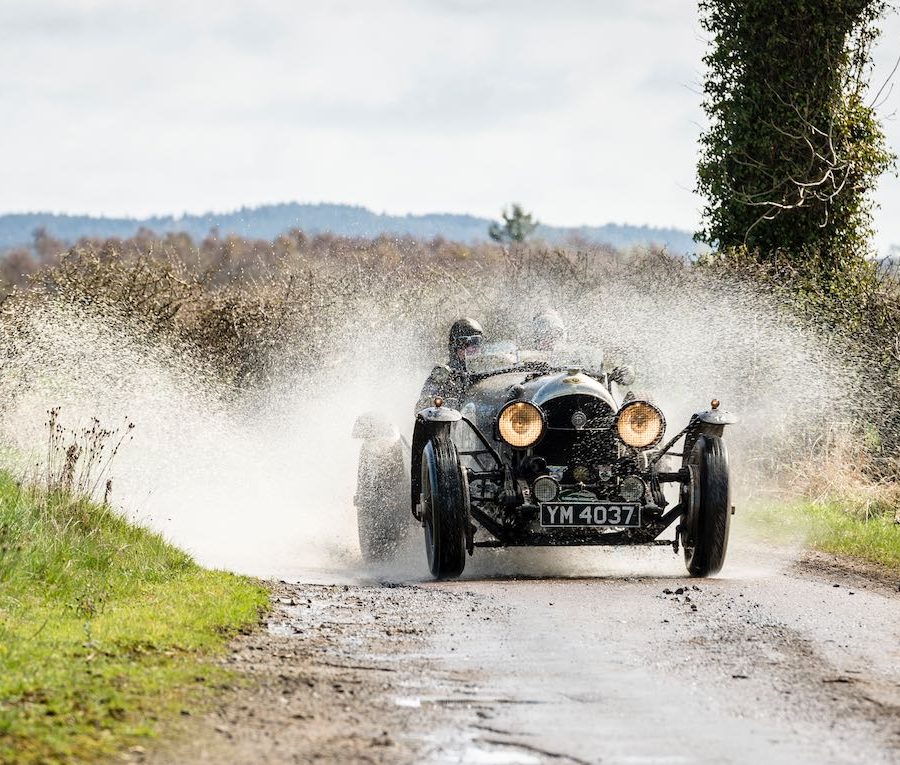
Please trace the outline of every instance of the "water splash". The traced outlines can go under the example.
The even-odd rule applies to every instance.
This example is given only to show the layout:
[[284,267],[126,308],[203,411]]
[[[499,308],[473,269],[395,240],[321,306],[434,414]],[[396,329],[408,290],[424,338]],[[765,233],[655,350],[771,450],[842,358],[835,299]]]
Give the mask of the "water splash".
[[[111,316],[50,300],[32,306],[20,322],[0,379],[2,441],[13,446],[19,466],[31,463],[45,442],[45,410],[58,405],[71,425],[95,416],[112,425],[127,417],[135,423],[134,440],[114,464],[114,502],[134,518],[152,526],[208,564],[264,575],[289,576],[312,570],[336,579],[359,567],[353,498],[359,444],[350,438],[353,420],[361,411],[379,410],[408,433],[419,386],[444,346],[444,330],[460,313],[483,317],[488,334],[528,336],[530,317],[552,303],[569,322],[571,341],[616,352],[638,368],[641,387],[651,390],[666,412],[672,434],[715,396],[743,419],[729,434],[735,474],[742,487],[759,486],[767,444],[786,444],[796,432],[847,406],[854,394],[840,384],[843,365],[815,337],[758,294],[711,283],[686,286],[663,278],[643,283],[613,278],[567,293],[558,282],[519,284],[514,295],[501,277],[493,276],[468,293],[434,294],[422,312],[430,320],[397,319],[397,294],[373,299],[363,309],[337,323],[321,352],[329,361],[312,377],[286,361],[278,381],[264,389],[234,394],[211,368]],[[515,570],[535,574],[563,574],[567,571],[597,572],[598,550],[485,556],[471,570],[489,575]],[[374,575],[417,577],[425,573],[420,540],[416,539],[400,566]],[[601,560],[622,560],[607,570],[625,570],[633,559],[618,552]],[[400,316],[415,316],[408,306]]]

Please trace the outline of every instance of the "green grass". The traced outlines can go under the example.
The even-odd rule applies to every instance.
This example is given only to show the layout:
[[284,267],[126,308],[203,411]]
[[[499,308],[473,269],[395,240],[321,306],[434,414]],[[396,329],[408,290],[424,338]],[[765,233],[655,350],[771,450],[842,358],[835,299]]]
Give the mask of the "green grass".
[[887,509],[878,509],[867,514],[854,505],[837,499],[822,502],[797,501],[779,504],[767,503],[750,508],[748,515],[751,528],[769,539],[802,539],[811,547],[823,551],[857,558],[900,571],[900,524],[895,523],[893,513]]
[[269,601],[260,583],[228,573],[200,568],[190,557],[150,531],[130,524],[108,508],[58,495],[47,498],[20,486],[7,474],[0,471],[0,763],[44,763],[93,761],[153,736],[172,719],[203,706],[214,690],[235,680],[212,660],[234,634],[256,623]]

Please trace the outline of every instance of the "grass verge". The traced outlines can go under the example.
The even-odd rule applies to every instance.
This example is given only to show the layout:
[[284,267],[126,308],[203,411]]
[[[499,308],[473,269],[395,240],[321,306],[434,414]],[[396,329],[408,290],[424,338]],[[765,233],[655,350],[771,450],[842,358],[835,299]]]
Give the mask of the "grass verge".
[[749,523],[755,532],[771,540],[804,540],[808,546],[823,551],[852,557],[900,571],[900,526],[890,512],[862,512],[837,498],[819,502],[799,501],[760,504],[751,508],[748,517]]
[[131,524],[105,506],[58,493],[47,496],[18,485],[9,474],[0,472],[0,763],[52,763],[92,761],[153,737],[166,722],[202,706],[212,691],[235,680],[212,660],[235,633],[256,623],[269,601],[261,583],[225,572],[206,570],[154,533]]

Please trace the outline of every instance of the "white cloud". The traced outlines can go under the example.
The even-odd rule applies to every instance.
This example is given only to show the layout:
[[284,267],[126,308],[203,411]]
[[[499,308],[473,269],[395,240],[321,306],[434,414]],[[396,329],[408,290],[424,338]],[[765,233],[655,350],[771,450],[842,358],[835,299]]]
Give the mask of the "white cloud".
[[[7,0],[0,8],[0,168],[0,210],[50,209],[108,214],[195,211],[287,200],[353,202],[393,212],[464,211],[492,215],[506,202],[518,198],[552,223],[600,223],[612,220],[693,227],[701,204],[692,192],[700,111],[699,85],[704,44],[692,3],[507,0],[407,0],[307,2],[201,2],[161,0]],[[882,230],[893,241],[900,241],[900,222],[893,222],[900,186],[887,182],[880,189]],[[879,65],[900,53],[900,25],[894,24],[879,51]],[[900,145],[897,121],[888,124],[893,145]],[[885,109],[896,109],[898,95],[892,94]]]

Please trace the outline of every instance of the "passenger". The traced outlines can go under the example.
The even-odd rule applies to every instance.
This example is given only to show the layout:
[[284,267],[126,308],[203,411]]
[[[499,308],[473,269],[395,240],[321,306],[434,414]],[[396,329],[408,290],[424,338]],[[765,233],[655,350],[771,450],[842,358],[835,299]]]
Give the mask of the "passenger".
[[417,404],[416,411],[433,405],[435,397],[443,398],[448,406],[458,408],[467,382],[467,358],[479,352],[483,339],[483,330],[478,322],[470,318],[460,318],[451,326],[448,343],[448,364],[435,366],[424,385]]
[[550,353],[558,349],[567,341],[567,330],[565,324],[557,311],[553,309],[546,309],[532,319],[532,330],[533,348],[538,351]]
[[519,351],[519,361],[530,362],[551,363],[564,347],[567,337],[566,327],[558,312],[553,309],[545,309],[535,316],[532,320],[528,347]]

